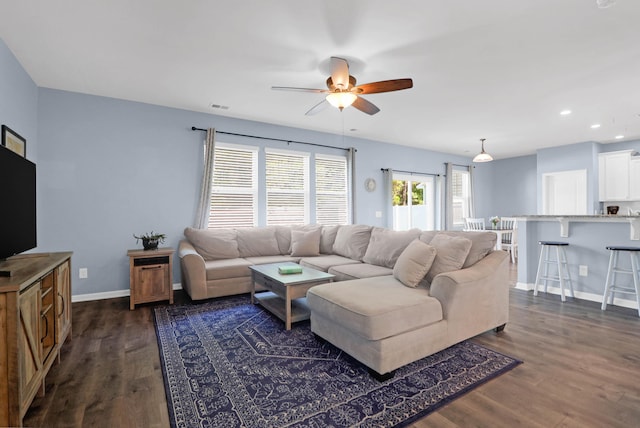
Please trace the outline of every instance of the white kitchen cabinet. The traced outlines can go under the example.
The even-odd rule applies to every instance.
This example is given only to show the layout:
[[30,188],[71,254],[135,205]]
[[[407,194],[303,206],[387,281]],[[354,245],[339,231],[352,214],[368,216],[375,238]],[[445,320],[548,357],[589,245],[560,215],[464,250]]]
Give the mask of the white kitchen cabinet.
[[640,201],[640,157],[634,157],[630,162],[630,199],[634,201]]
[[[632,162],[632,157],[636,152],[633,150],[626,150],[599,154],[599,201],[626,201],[640,199],[640,195],[636,195],[640,190],[640,182],[632,180],[631,176]],[[635,163],[634,168],[639,167]],[[638,172],[634,170],[634,175]]]

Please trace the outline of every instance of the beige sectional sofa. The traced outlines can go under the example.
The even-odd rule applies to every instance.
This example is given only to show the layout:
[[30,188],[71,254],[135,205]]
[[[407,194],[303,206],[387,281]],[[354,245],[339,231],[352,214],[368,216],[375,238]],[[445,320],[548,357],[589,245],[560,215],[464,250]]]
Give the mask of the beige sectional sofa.
[[493,251],[497,235],[491,232],[421,231],[417,229],[402,232],[364,225],[324,226],[309,225],[215,230],[185,229],[185,240],[180,242],[178,254],[181,262],[183,288],[195,300],[251,292],[252,286],[249,265],[290,261],[334,274],[335,282],[314,287],[306,294],[311,313],[311,328],[314,333],[337,346],[370,368],[375,375],[384,377],[402,366],[493,328],[501,329],[508,320],[508,257],[505,251]]

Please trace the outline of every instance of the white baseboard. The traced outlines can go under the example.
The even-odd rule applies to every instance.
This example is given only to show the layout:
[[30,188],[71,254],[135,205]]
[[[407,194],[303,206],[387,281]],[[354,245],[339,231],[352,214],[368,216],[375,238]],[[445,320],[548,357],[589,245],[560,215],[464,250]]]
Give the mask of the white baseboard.
[[[97,293],[81,294],[72,296],[72,302],[79,302],[100,300],[117,298],[126,297],[130,296],[130,288],[125,290],[118,290],[114,291]],[[181,283],[173,283],[173,290],[178,290],[182,289]]]
[[[575,291],[575,298],[602,303],[602,295],[587,292]],[[638,309],[638,305],[636,301],[619,298],[615,297],[612,305],[634,309]],[[535,288],[533,283],[525,283],[517,282],[514,288],[527,291],[531,291]],[[549,294],[561,295],[561,289],[557,287],[548,286],[547,291]],[[539,287],[539,293],[542,292],[542,287]]]

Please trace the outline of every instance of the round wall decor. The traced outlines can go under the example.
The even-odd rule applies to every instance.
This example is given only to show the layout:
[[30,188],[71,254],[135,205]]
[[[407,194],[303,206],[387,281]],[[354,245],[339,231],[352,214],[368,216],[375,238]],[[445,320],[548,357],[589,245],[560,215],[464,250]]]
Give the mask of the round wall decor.
[[367,178],[365,181],[364,186],[365,184],[365,189],[369,192],[373,192],[376,188],[376,181],[372,178]]

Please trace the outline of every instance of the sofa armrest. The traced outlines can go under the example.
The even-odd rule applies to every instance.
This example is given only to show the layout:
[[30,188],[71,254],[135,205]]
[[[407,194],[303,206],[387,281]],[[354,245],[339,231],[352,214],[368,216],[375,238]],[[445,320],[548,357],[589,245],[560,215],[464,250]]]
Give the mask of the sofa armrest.
[[180,259],[181,269],[182,288],[186,291],[193,300],[203,299],[207,298],[206,271],[205,263],[203,258],[187,240],[183,240],[179,242],[178,255]]
[[450,333],[458,339],[462,340],[507,323],[509,307],[508,253],[503,251],[493,251],[481,260],[468,268],[440,274],[435,277],[430,287],[430,295],[438,299],[442,305],[443,317],[448,321]]

